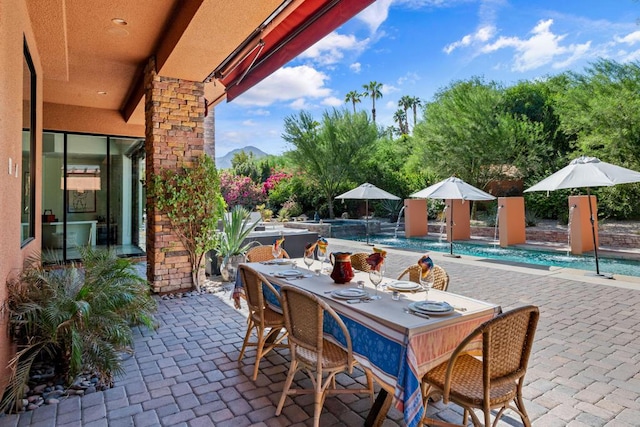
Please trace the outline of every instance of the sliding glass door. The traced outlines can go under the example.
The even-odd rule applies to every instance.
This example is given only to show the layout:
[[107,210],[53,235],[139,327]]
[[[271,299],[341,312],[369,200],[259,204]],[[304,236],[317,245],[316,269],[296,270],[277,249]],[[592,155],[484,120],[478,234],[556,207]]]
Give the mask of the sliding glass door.
[[139,181],[136,161],[132,160],[131,149],[145,143],[138,139],[103,136],[47,132],[43,139],[43,214],[42,236],[43,252],[47,258],[59,260],[78,260],[80,246],[105,247],[114,249],[121,256],[139,256],[145,253],[140,244],[139,229],[142,225],[134,214],[134,205],[138,206]]

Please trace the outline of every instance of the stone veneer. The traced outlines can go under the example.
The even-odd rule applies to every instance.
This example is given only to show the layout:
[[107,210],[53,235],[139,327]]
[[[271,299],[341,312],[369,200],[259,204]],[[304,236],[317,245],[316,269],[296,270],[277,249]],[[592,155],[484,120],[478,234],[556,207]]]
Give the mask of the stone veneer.
[[[146,181],[150,182],[163,169],[175,169],[191,166],[204,151],[204,118],[205,110],[204,83],[165,77],[157,74],[153,57],[149,62],[145,71],[146,173]],[[186,252],[177,235],[172,231],[167,216],[157,209],[153,198],[147,196],[147,277],[155,292],[162,293],[192,289],[191,266]]]

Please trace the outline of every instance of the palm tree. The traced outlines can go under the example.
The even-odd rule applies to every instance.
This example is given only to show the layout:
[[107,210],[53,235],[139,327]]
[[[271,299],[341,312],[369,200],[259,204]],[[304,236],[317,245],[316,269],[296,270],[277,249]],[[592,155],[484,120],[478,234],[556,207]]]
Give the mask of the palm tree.
[[407,134],[409,129],[408,118],[408,111],[410,107],[411,109],[412,103],[412,99],[414,98],[407,95],[403,95],[398,102],[398,106],[402,108],[404,112],[405,128]]
[[375,103],[376,99],[382,98],[382,94],[381,90],[383,85],[375,81],[372,81],[368,84],[363,85],[363,87],[366,91],[363,95],[372,98],[372,117],[374,124],[376,121],[376,114]]
[[411,97],[411,103],[410,105],[413,111],[414,124],[414,128],[415,128],[417,121],[417,107],[422,105],[422,101],[417,97]]
[[406,122],[406,112],[401,109],[398,109],[394,114],[393,118],[395,122],[397,122],[400,130],[400,134],[408,134],[408,130]]
[[345,102],[351,102],[353,106],[353,111],[355,114],[356,110],[356,104],[361,102],[361,98],[363,94],[356,91],[351,91],[346,94],[345,98]]

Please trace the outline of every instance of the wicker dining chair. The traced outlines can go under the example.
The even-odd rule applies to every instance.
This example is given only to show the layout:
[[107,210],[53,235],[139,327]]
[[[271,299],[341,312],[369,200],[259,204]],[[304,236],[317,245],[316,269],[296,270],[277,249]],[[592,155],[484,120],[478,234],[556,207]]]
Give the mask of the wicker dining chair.
[[[434,276],[434,282],[432,288],[438,290],[447,291],[450,279],[448,274],[445,269],[438,265],[434,265],[432,273]],[[409,276],[409,280],[416,283],[420,283],[421,267],[417,264],[413,264],[408,267],[398,276],[398,280],[402,280],[407,274]]]
[[[246,253],[247,262],[260,262],[267,261],[275,259],[272,252],[272,245],[260,245],[252,248]],[[283,247],[280,258],[290,258],[290,257],[286,250]]]
[[[460,343],[449,360],[430,370],[423,378],[422,387],[425,410],[425,416],[421,423],[431,425],[453,425],[425,417],[430,395],[442,394],[445,404],[451,401],[461,406],[464,410],[462,425],[467,426],[467,418],[470,413],[474,426],[491,426],[491,409],[500,408],[493,425],[495,425],[506,409],[511,409],[518,413],[525,427],[531,426],[522,398],[522,389],[540,312],[537,307],[529,305],[503,313],[479,326]],[[470,343],[482,339],[481,359],[473,356],[466,351]],[[484,417],[484,425],[475,413],[473,408],[482,410]]]
[[[240,264],[239,271],[243,284],[249,312],[247,330],[238,359],[239,363],[242,359],[248,345],[256,347],[256,357],[252,379],[256,380],[261,359],[271,350],[276,347],[287,347],[282,342],[287,335],[286,329],[283,332],[284,324],[284,319],[282,314],[272,309],[266,302],[264,292],[270,292],[280,303],[280,296],[276,290],[263,275],[245,264]],[[257,341],[249,341],[254,328],[257,336]]]
[[366,253],[355,253],[351,255],[351,260],[352,268],[359,271],[368,272],[371,270],[371,266],[367,263],[367,259],[370,254]]
[[[357,389],[351,388],[337,389],[335,379],[336,374],[346,371],[350,374],[357,363],[353,357],[350,334],[342,320],[334,310],[316,295],[296,287],[284,284],[280,289],[282,297],[283,309],[286,328],[290,331],[288,338],[291,354],[290,367],[276,411],[276,415],[280,415],[287,396],[302,394],[314,394],[314,426],[318,427],[321,413],[325,398],[328,394],[365,393],[370,395],[373,402],[373,378],[369,370],[365,369],[367,388]],[[346,344],[346,349],[325,338],[324,334],[323,325],[325,314],[331,317],[344,336]],[[314,389],[291,389],[294,376],[299,370],[303,370],[308,374]]]

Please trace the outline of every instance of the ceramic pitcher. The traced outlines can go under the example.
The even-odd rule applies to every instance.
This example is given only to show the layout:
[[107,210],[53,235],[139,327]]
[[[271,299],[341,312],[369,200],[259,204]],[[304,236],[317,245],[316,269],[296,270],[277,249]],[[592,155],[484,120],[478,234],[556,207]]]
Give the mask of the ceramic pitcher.
[[330,259],[333,265],[333,270],[330,276],[336,284],[343,284],[349,282],[354,276],[354,274],[351,263],[351,252],[336,252],[330,254]]

